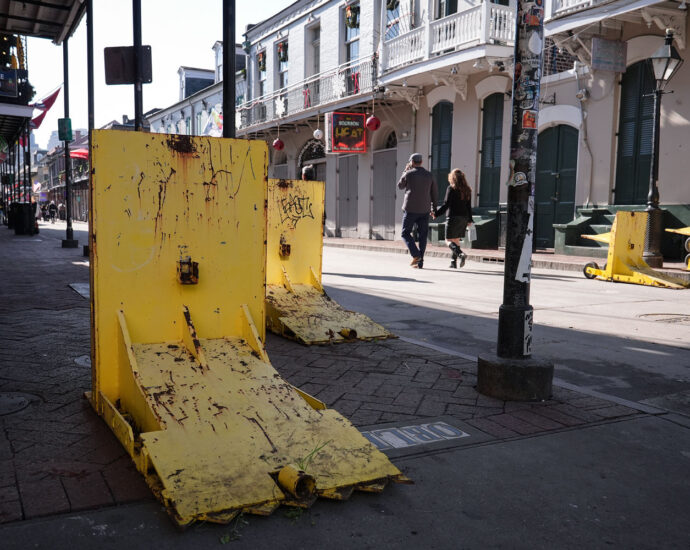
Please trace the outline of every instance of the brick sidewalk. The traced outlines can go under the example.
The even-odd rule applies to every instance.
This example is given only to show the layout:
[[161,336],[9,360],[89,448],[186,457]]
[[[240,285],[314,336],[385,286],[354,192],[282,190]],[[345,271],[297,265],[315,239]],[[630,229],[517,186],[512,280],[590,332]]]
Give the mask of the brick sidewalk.
[[[79,249],[61,249],[59,240],[42,236],[16,237],[4,227],[0,227],[0,275],[3,287],[0,297],[0,472],[0,523],[114,505],[153,497],[121,446],[82,395],[91,388],[91,373],[88,361],[90,342],[89,303],[67,285],[88,282],[88,268]],[[516,438],[639,415],[640,411],[557,387],[552,400],[537,404],[502,402],[476,393],[476,363],[399,340],[307,347],[271,335],[266,345],[273,364],[291,383],[311,393],[352,420],[358,426],[448,416],[472,426],[494,440]]]

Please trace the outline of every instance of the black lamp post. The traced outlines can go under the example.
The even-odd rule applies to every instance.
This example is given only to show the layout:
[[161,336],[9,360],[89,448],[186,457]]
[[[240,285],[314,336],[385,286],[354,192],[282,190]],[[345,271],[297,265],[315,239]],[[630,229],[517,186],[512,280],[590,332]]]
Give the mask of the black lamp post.
[[650,180],[647,207],[648,217],[646,231],[645,248],[643,254],[643,258],[650,267],[661,267],[663,263],[663,256],[661,252],[661,243],[663,231],[663,212],[659,209],[658,172],[660,121],[661,95],[666,94],[665,87],[684,62],[672,44],[673,40],[673,33],[671,29],[666,29],[665,43],[647,60],[656,82],[654,97],[654,107],[653,146],[650,173]]

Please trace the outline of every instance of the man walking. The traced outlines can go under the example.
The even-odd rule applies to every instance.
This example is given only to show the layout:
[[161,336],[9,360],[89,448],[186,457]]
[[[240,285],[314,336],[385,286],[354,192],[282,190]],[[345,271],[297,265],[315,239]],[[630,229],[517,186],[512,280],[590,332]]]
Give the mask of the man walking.
[[[398,188],[405,190],[403,206],[402,237],[412,257],[411,266],[422,269],[428,234],[429,214],[435,210],[438,196],[437,186],[433,179],[432,174],[421,166],[423,159],[422,154],[415,153],[410,156],[409,162],[398,183]],[[416,223],[420,243],[418,248],[411,234],[413,228]]]

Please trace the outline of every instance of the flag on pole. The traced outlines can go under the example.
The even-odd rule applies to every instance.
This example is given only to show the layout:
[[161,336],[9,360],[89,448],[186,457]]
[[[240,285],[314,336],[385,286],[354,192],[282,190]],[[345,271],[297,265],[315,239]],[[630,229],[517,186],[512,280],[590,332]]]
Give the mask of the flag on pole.
[[61,87],[58,88],[58,89],[48,96],[42,100],[30,105],[38,110],[43,111],[39,114],[30,121],[30,127],[33,129],[38,129],[40,126],[48,111],[54,104],[59,94]]

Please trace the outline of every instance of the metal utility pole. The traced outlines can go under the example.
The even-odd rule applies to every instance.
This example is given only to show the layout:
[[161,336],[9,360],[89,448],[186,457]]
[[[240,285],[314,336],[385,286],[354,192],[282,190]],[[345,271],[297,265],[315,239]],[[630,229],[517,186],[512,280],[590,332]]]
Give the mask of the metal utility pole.
[[498,398],[509,400],[542,400],[550,398],[554,365],[531,358],[533,309],[529,302],[532,257],[540,82],[542,69],[543,25],[544,14],[543,3],[532,0],[518,0],[517,6],[512,103],[512,114],[510,166],[510,177],[508,183],[508,201],[503,303],[499,308],[497,355],[478,357],[478,392]]
[[[71,191],[71,165],[69,140],[71,137],[63,141],[64,153],[65,192],[66,220],[66,238],[62,240],[62,248],[76,248],[78,245],[78,241],[74,239],[72,226]],[[68,40],[66,37],[63,42],[63,73],[64,87],[63,91],[64,97],[64,118],[69,121],[69,89]]]
[[235,105],[236,101],[235,80],[236,69],[235,50],[235,0],[223,0],[223,137],[228,138],[236,138],[235,117]]
[[141,11],[141,0],[133,0],[133,36],[135,75],[134,88],[134,101],[135,111],[134,115],[135,119],[135,131],[141,131],[143,127],[143,101],[142,90],[143,86],[141,54],[142,42]]

